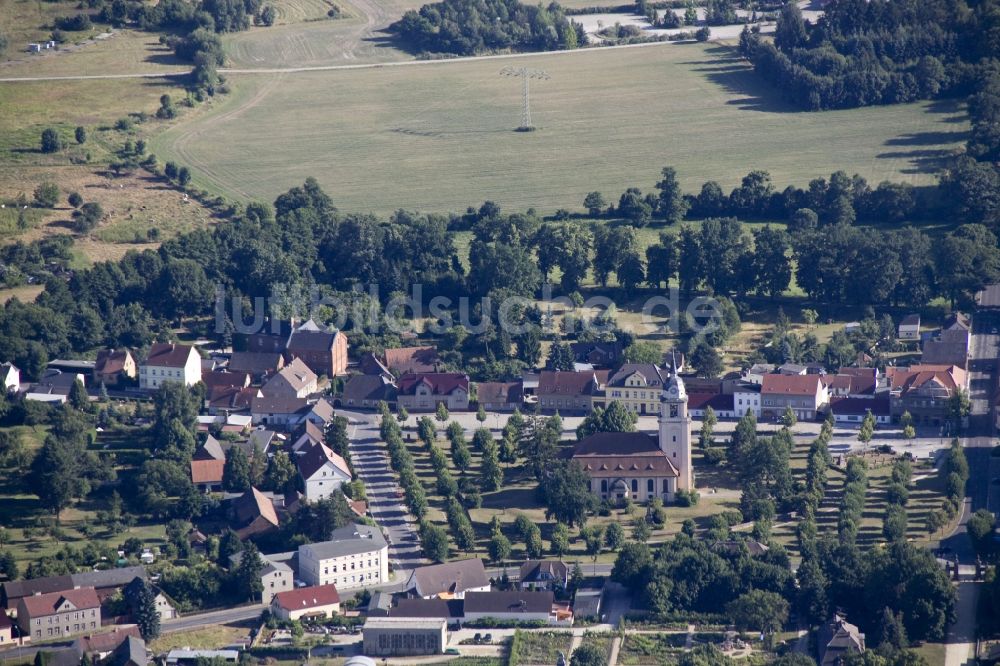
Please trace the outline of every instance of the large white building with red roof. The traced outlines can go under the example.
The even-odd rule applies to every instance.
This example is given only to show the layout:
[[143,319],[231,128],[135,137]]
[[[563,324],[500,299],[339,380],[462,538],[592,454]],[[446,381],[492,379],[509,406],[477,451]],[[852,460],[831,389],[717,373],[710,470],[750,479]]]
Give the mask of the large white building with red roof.
[[201,358],[193,346],[173,343],[154,343],[151,347],[146,361],[139,368],[139,382],[140,388],[153,390],[158,388],[167,381],[172,381],[191,386],[201,381],[202,369]]
[[297,457],[298,468],[304,484],[306,500],[317,501],[328,497],[345,483],[349,483],[352,478],[350,469],[344,458],[333,451],[322,442],[314,443],[303,455]]
[[305,617],[314,617],[329,618],[339,613],[340,597],[336,586],[332,584],[323,585],[296,589],[278,593],[273,596],[270,603],[271,612],[279,619],[285,621],[293,621]]
[[811,374],[799,375],[769,374],[763,376],[761,388],[761,413],[764,418],[780,417],[787,408],[791,408],[798,420],[814,420],[829,402],[829,390],[820,375]]
[[462,373],[421,373],[403,375],[398,382],[397,404],[411,411],[434,411],[439,404],[443,404],[450,410],[466,410],[469,406],[469,376]]
[[24,597],[19,600],[17,607],[17,624],[24,636],[30,636],[33,641],[64,637],[93,631],[101,626],[101,603],[94,587],[83,587],[63,591]]

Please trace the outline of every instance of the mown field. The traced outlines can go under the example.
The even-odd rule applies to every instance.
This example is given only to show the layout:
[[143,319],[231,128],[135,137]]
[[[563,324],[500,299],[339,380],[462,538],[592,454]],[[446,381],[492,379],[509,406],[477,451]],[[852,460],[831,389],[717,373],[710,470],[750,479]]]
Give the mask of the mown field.
[[[889,179],[920,183],[931,181],[939,159],[960,145],[967,125],[957,103],[917,104],[820,113],[794,112],[723,45],[672,45],[553,54],[508,60],[483,60],[275,75],[231,75],[234,92],[210,112],[177,125],[153,140],[156,154],[190,165],[198,185],[243,198],[268,199],[311,176],[316,176],[343,210],[385,213],[401,207],[430,211],[460,211],[489,198],[510,209],[579,210],[585,193],[594,189],[615,197],[631,184],[651,190],[663,165],[674,165],[688,190],[712,178],[731,188],[751,169],[767,169],[780,188],[842,169],[876,182]],[[532,115],[539,130],[530,134],[512,131],[520,122],[520,82],[499,76],[501,67],[512,64],[546,68],[552,78],[533,85]]]

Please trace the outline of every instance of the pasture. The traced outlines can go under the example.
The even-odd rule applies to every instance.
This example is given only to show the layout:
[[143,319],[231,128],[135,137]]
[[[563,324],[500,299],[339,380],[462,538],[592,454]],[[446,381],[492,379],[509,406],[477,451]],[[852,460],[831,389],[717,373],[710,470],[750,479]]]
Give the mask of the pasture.
[[[268,199],[314,175],[342,210],[387,213],[401,207],[436,212],[459,211],[490,198],[508,209],[579,210],[585,193],[597,189],[610,199],[631,186],[651,190],[663,165],[675,165],[685,188],[692,191],[711,178],[731,188],[751,169],[768,170],[777,186],[800,185],[838,169],[860,174],[875,183],[887,179],[917,183],[932,182],[940,159],[960,147],[968,126],[958,103],[938,102],[815,113],[796,112],[725,46],[668,44],[637,48],[552,53],[511,59],[487,59],[285,74],[230,75],[234,91],[207,113],[181,122],[152,140],[154,153],[191,166],[196,185],[241,199]],[[520,123],[521,91],[519,81],[497,75],[506,64],[544,68],[552,77],[532,87],[532,116],[539,130],[528,134],[512,131]]]

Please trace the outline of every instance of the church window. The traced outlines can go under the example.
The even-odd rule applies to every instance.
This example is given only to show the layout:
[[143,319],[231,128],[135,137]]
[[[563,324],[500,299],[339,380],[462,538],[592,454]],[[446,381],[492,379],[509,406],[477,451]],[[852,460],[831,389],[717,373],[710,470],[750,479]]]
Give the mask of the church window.
[[608,483],[607,479],[602,479],[601,482],[600,486],[601,490],[602,493],[606,493],[608,490]]
[[678,406],[675,404],[671,404],[670,407],[670,417],[677,417],[678,415]]
[[631,482],[631,488],[633,493],[638,492],[638,482],[636,479],[632,479]]
[[677,441],[677,439],[676,435],[673,435],[672,437],[672,441],[675,442]]
[[668,479],[663,479],[662,484],[662,492],[664,493],[668,493],[669,491],[669,484]]
[[655,483],[653,479],[648,479],[647,482],[647,492],[652,493],[655,491]]

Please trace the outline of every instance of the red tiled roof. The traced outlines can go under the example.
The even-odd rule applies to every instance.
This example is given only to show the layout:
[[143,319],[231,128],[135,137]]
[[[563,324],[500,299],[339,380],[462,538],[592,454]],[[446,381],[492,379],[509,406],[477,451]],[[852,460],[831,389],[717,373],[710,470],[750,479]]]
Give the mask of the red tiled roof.
[[100,602],[96,590],[92,587],[87,587],[69,590],[34,596],[23,597],[22,601],[28,614],[32,618],[49,616],[58,613],[58,609],[64,601],[68,601],[78,609],[91,609],[100,607]]
[[237,519],[242,523],[249,523],[259,516],[275,526],[280,525],[272,500],[255,488],[251,487],[247,492],[235,500],[235,511]]
[[434,372],[439,361],[437,349],[433,346],[423,346],[421,347],[391,348],[385,350],[385,366],[391,370],[402,373],[425,373]]
[[154,343],[151,347],[146,362],[146,366],[183,368],[193,350],[193,346],[170,343]]
[[230,386],[223,386],[221,387],[210,387],[208,390],[207,400],[211,408],[240,411],[249,410],[257,391],[252,387],[246,387],[242,388]]
[[567,395],[572,396],[589,395],[600,386],[606,385],[609,375],[609,370],[579,371],[545,371],[541,372],[536,393],[540,395]]
[[813,396],[817,394],[820,382],[819,375],[790,375],[768,374],[763,377],[761,393]]
[[710,393],[688,393],[688,401],[687,405],[689,410],[703,410],[710,406],[717,411],[732,411],[734,408],[734,397],[732,394]]
[[277,593],[272,602],[279,607],[291,611],[322,607],[334,604],[339,604],[340,600],[339,594],[334,584],[301,588]]
[[480,404],[489,403],[520,403],[522,399],[522,382],[484,382],[477,384],[477,399]]
[[966,371],[956,366],[942,365],[931,365],[921,364],[906,368],[888,367],[886,371],[892,390],[898,390],[904,394],[909,391],[917,389],[932,381],[936,382],[946,389],[952,390],[965,386]]
[[844,397],[842,398],[833,398],[830,402],[830,407],[835,415],[864,415],[867,411],[871,411],[875,416],[888,416],[890,413],[890,405],[888,397],[872,398],[862,398]]
[[398,382],[399,393],[414,395],[417,385],[424,384],[429,386],[433,395],[447,395],[460,388],[468,392],[469,386],[469,379],[467,375],[462,373],[420,373],[403,375]]
[[242,372],[214,371],[202,372],[202,381],[209,389],[230,388],[242,388],[250,385],[250,378],[248,373]]
[[590,473],[602,476],[620,472],[644,472],[677,477],[678,473],[676,468],[659,447],[658,439],[645,433],[618,433],[604,432],[591,435],[578,442],[573,451],[572,458],[577,461]]
[[207,483],[211,484],[216,483],[221,483],[225,464],[225,460],[192,460],[190,463],[192,482],[196,484]]
[[128,350],[115,350],[103,350],[98,353],[95,364],[95,372],[99,374],[112,374],[122,372],[129,354]]

